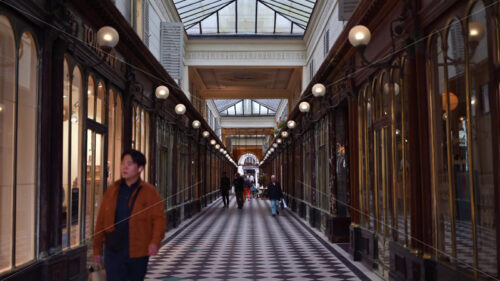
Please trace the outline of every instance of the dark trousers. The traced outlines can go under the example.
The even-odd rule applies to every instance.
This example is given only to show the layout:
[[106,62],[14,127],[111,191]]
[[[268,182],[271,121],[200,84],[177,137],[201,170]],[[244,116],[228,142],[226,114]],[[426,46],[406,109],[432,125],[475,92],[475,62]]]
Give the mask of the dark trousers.
[[236,196],[238,208],[242,208],[244,203],[243,190],[239,191],[236,191]]
[[229,192],[227,191],[222,191],[221,194],[222,192],[222,197],[224,205],[225,206],[229,206]]
[[113,252],[109,250],[105,250],[105,264],[107,281],[143,281],[145,277],[147,270],[147,266],[149,258],[150,257],[130,258],[128,248],[118,253]]

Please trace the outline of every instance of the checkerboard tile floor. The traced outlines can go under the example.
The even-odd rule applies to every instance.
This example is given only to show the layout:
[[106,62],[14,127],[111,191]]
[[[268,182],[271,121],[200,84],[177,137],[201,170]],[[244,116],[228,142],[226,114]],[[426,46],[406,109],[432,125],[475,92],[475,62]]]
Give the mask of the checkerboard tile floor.
[[293,215],[287,210],[281,212],[279,216],[273,218],[270,213],[270,204],[268,200],[254,199],[246,202],[242,210],[236,209],[236,202],[233,197],[229,209],[224,209],[220,200],[189,224],[177,235],[171,238],[160,250],[159,255],[150,259],[146,280],[310,280],[371,280],[340,254],[326,247]]

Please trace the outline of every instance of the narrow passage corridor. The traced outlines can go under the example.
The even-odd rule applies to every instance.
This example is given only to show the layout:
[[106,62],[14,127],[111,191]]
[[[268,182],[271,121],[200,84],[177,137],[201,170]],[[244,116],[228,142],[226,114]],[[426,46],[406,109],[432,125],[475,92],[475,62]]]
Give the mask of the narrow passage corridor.
[[270,201],[258,199],[247,200],[242,210],[237,209],[235,197],[232,197],[229,209],[222,208],[222,200],[218,200],[197,217],[183,226],[167,239],[167,243],[161,249],[159,255],[150,259],[146,280],[338,280],[371,280],[359,269],[307,226],[294,214],[286,210],[280,212],[279,216],[273,217],[270,212]]

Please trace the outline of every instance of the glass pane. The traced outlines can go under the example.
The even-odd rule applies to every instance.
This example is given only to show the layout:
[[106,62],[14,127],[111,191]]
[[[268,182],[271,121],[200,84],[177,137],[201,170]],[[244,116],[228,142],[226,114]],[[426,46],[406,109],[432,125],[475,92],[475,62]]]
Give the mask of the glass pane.
[[290,33],[291,31],[291,21],[278,14],[277,13],[276,22],[276,33]]
[[70,107],[70,82],[69,67],[67,59],[65,57],[63,64],[63,75],[64,79],[63,84],[64,89],[63,98],[63,142],[62,140],[63,148],[63,155],[62,178],[63,194],[61,227],[62,229],[62,245],[63,249],[69,246],[68,218],[69,220],[69,197],[68,195],[70,183],[69,178],[69,172],[70,167],[69,162],[70,124],[70,119],[71,114]]
[[252,114],[255,115],[259,115],[260,107],[260,105],[254,101],[252,101]]
[[33,259],[35,254],[35,226],[36,170],[37,100],[38,57],[35,42],[30,33],[24,33],[20,39],[18,78],[18,111],[23,113],[18,115],[17,148],[17,186],[16,230],[16,266],[21,265]]
[[448,117],[449,127],[450,143],[453,144],[451,152],[452,173],[454,186],[452,192],[454,196],[455,220],[455,231],[459,231],[461,235],[456,235],[456,252],[458,261],[468,264],[472,266],[473,262],[473,254],[470,250],[470,245],[472,234],[471,213],[470,184],[468,158],[468,141],[469,133],[466,126],[467,108],[467,101],[465,83],[464,44],[460,22],[454,21],[451,25],[448,31],[447,43],[448,45],[447,55],[448,85],[448,92],[445,98],[448,97],[449,105]]
[[236,115],[243,115],[243,102],[240,102],[235,105],[236,109]]
[[258,4],[257,19],[257,32],[260,33],[273,33],[274,31],[274,11],[259,2]]
[[187,28],[187,33],[190,34],[200,34],[200,32],[199,25],[197,24],[192,27],[188,29]]
[[121,179],[121,168],[120,168],[122,148],[122,132],[123,124],[122,119],[123,121],[122,103],[121,94],[117,93],[116,103],[115,118],[114,146],[115,154],[114,162],[113,179],[115,181]]
[[[475,194],[476,214],[476,228],[478,263],[480,270],[498,278],[497,265],[497,246],[495,212],[495,192],[494,177],[492,129],[492,118],[490,108],[490,90],[488,86],[490,81],[488,63],[489,63],[487,37],[488,33],[487,16],[486,11],[482,1],[478,1],[472,10],[468,25],[469,42],[470,92],[470,107],[472,158]],[[476,36],[476,32],[483,27],[484,33]]]
[[105,103],[106,90],[104,84],[101,82],[99,82],[98,87],[98,91],[96,109],[96,122],[103,123],[104,123],[105,113],[106,108]]
[[236,107],[233,106],[229,107],[227,111],[228,113],[228,115],[235,115],[235,108]]
[[255,33],[255,9],[257,1],[253,0],[237,0],[238,8],[238,33]]
[[0,156],[2,168],[0,171],[0,224],[2,227],[0,229],[0,272],[6,271],[10,269],[12,265],[12,249],[13,197],[14,153],[14,134],[15,94],[15,67],[16,55],[13,30],[7,18],[0,15],[0,55],[0,94]]
[[212,34],[217,33],[217,16],[218,15],[214,14],[201,22],[202,31],[201,29],[202,34]]
[[236,24],[235,15],[235,3],[232,3],[218,12],[219,14],[219,32],[222,33],[235,33]]
[[71,116],[70,121],[71,125],[69,139],[64,139],[71,143],[71,161],[67,160],[67,163],[70,163],[70,181],[68,184],[71,188],[71,195],[67,194],[66,196],[68,199],[70,207],[68,213],[70,220],[71,235],[70,240],[70,245],[75,246],[80,244],[80,226],[81,210],[80,206],[82,190],[81,189],[81,170],[82,134],[83,132],[81,119],[82,115],[82,109],[80,105],[81,98],[83,95],[83,86],[82,75],[78,67],[76,67],[73,72],[73,78],[71,92]]
[[107,186],[111,185],[114,181],[114,174],[116,162],[114,161],[115,157],[115,123],[116,108],[114,102],[114,95],[115,95],[113,90],[109,90],[108,96],[109,96],[109,105],[108,128],[108,155],[107,168],[108,172],[107,181]]
[[347,184],[347,165],[346,150],[347,144],[346,133],[347,129],[346,122],[346,112],[342,107],[335,112],[335,129],[336,163],[336,177],[337,195],[337,199],[339,202],[337,205],[337,215],[342,217],[346,217],[350,216],[349,212],[350,200],[350,195],[349,188]]
[[94,119],[95,113],[94,106],[95,108],[95,91],[94,80],[91,75],[90,77],[89,75],[88,81],[88,85],[87,96],[88,94],[87,103],[87,110],[88,114],[87,115],[89,119]]
[[252,112],[251,107],[251,100],[245,99],[244,102],[244,115],[251,115]]
[[437,247],[445,256],[441,257],[449,260],[452,254],[450,203],[447,149],[448,143],[446,135],[446,98],[442,97],[446,94],[444,86],[444,55],[442,51],[442,41],[440,36],[436,36],[432,42],[430,54],[432,65],[432,73],[430,79],[432,93],[431,98],[432,110],[430,113],[432,117],[430,126],[433,131],[434,138],[432,141],[432,150],[430,156],[434,163],[434,168],[432,178],[435,191],[436,211],[437,222],[436,223],[438,232],[437,233],[436,241]]

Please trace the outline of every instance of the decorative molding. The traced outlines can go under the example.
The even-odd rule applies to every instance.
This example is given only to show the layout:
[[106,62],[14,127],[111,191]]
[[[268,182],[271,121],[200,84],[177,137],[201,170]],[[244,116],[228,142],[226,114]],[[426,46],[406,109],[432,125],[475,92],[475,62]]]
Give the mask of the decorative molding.
[[185,61],[186,65],[255,65],[262,65],[262,63],[277,65],[304,65],[306,56],[304,51],[282,51],[276,50],[278,51],[188,51],[185,55]]

